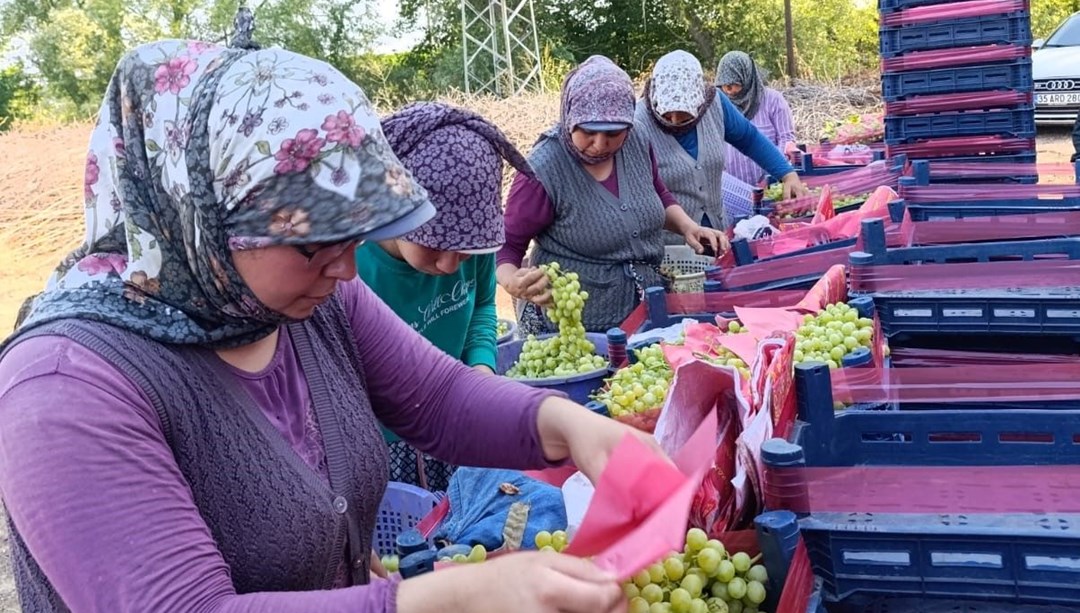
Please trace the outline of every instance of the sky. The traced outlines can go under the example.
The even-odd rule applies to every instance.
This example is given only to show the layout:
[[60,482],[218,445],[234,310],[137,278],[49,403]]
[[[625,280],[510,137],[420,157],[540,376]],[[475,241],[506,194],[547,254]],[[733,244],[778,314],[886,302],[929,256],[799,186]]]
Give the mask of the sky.
[[[376,40],[374,51],[378,53],[392,53],[406,51],[418,43],[423,35],[422,31],[418,30],[397,35],[385,35]],[[398,0],[376,0],[377,11],[381,22],[387,29],[392,29],[399,16]]]

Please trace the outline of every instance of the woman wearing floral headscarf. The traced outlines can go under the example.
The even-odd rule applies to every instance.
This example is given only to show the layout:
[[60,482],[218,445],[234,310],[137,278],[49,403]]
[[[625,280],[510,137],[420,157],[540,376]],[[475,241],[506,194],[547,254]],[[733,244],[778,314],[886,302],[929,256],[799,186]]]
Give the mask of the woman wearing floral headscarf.
[[722,233],[699,225],[686,213],[658,175],[656,156],[646,137],[634,128],[634,90],[629,76],[606,57],[592,56],[571,72],[563,82],[560,123],[537,140],[529,159],[536,178],[518,173],[511,188],[506,211],[507,245],[499,252],[497,273],[500,285],[523,304],[520,327],[529,334],[551,330],[551,325],[539,311],[552,298],[543,272],[534,267],[521,267],[531,240],[537,243],[529,258],[533,266],[554,262],[579,275],[581,287],[590,294],[582,315],[585,330],[599,333],[619,324],[640,301],[646,288],[663,284],[659,270],[664,254],[664,229],[677,234],[700,254],[705,244],[718,253],[727,243]]
[[[743,51],[732,51],[722,57],[717,69],[716,84],[728,97],[743,116],[776,147],[786,152],[794,150],[795,145],[794,123],[791,109],[781,93],[774,89],[765,86],[762,73],[750,56]],[[758,185],[765,177],[766,170],[773,177],[778,176],[752,158],[745,155],[729,146],[727,150],[728,160],[728,173],[749,184]]]
[[363,92],[327,64],[278,49],[224,48],[197,42],[167,41],[141,46],[124,57],[114,74],[91,139],[85,186],[86,240],[58,269],[0,355],[0,477],[21,604],[25,611],[190,612],[288,611],[397,612],[508,610],[615,611],[624,600],[618,584],[585,561],[560,555],[524,554],[404,581],[369,578],[375,517],[387,480],[387,455],[379,421],[420,449],[454,463],[525,468],[570,459],[594,480],[627,430],[563,399],[500,378],[483,376],[434,348],[402,322],[355,277],[354,248],[362,240],[384,240],[414,231],[435,214],[425,194],[393,155]]
[[[382,121],[382,127],[393,150],[418,182],[425,188],[439,213],[422,227],[398,238],[366,243],[357,250],[358,275],[403,320],[445,353],[484,373],[494,374],[496,363],[496,296],[495,253],[504,243],[502,204],[502,165],[504,158],[521,173],[532,174],[525,159],[496,127],[471,111],[439,103],[427,102],[408,105]],[[446,491],[453,467],[418,453],[392,433],[384,432],[390,442],[391,480],[414,484],[435,491]]]
[[[657,154],[659,170],[665,183],[694,220],[706,226],[722,228],[730,224],[733,217],[746,211],[732,210],[740,205],[725,202],[722,181],[725,173],[730,173],[731,151],[738,150],[767,167],[771,175],[783,178],[785,189],[794,194],[804,190],[797,175],[779,151],[722,96],[716,98],[716,88],[706,84],[700,62],[686,51],[676,50],[662,57],[656,62],[636,110],[637,125],[648,137]],[[669,244],[679,244],[680,237],[669,233],[666,238]]]

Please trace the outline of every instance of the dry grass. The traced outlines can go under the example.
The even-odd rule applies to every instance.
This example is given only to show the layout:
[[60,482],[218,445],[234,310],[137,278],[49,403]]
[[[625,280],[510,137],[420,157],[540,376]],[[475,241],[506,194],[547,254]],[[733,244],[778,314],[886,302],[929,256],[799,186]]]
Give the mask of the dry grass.
[[[82,171],[91,122],[74,124],[18,126],[13,131],[0,135],[0,247],[0,260],[3,264],[3,282],[0,288],[0,339],[10,329],[20,304],[25,297],[41,289],[50,270],[64,255],[78,244],[82,237]],[[816,141],[825,121],[880,108],[880,99],[875,82],[870,81],[864,84],[800,84],[783,89],[792,107],[800,141]],[[526,155],[539,133],[554,124],[558,115],[558,97],[550,93],[508,99],[451,97],[446,101],[471,108],[498,124]],[[1040,135],[1040,161],[1066,161],[1070,146],[1066,133],[1058,130],[1045,139]],[[500,301],[500,312],[509,316],[508,302]]]

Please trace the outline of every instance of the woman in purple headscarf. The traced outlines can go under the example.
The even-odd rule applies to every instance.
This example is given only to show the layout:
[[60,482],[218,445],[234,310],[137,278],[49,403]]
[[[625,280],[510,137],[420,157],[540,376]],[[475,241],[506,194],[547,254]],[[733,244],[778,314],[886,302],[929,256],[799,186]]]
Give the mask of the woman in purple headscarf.
[[[557,261],[567,270],[576,272],[589,297],[582,316],[585,330],[599,333],[619,324],[640,301],[646,288],[664,284],[659,270],[664,254],[664,230],[675,232],[700,254],[706,245],[717,253],[727,246],[722,232],[700,226],[686,214],[659,177],[655,155],[647,139],[634,128],[636,94],[629,76],[608,58],[593,55],[569,74],[563,84],[559,125],[540,136],[529,158],[535,177],[519,173],[511,188],[506,211],[507,242],[498,255],[498,282],[524,306],[519,318],[524,332],[535,333],[551,330],[551,325],[539,311],[552,299],[543,273],[534,266]],[[534,238],[537,244],[530,255],[530,267],[522,266],[525,253]]]
[[[505,243],[501,201],[503,159],[521,173],[531,175],[528,163],[497,127],[470,111],[436,102],[413,103],[381,121],[391,147],[416,180],[426,189],[438,212],[433,219],[415,231],[394,239],[366,243],[357,249],[356,259],[359,276],[399,317],[444,352],[481,372],[493,375],[496,364],[496,297],[495,252]],[[422,463],[411,446],[384,428],[391,452],[391,479],[438,491],[446,490],[453,467],[424,454]]]

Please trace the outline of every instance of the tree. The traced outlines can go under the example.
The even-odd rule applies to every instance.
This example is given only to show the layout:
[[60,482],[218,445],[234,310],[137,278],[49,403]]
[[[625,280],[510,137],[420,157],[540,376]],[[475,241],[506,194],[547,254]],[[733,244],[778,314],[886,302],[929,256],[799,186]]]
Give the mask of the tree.
[[29,118],[40,99],[40,92],[38,86],[26,73],[22,64],[16,64],[0,70],[0,131],[4,131],[10,128],[14,120]]

